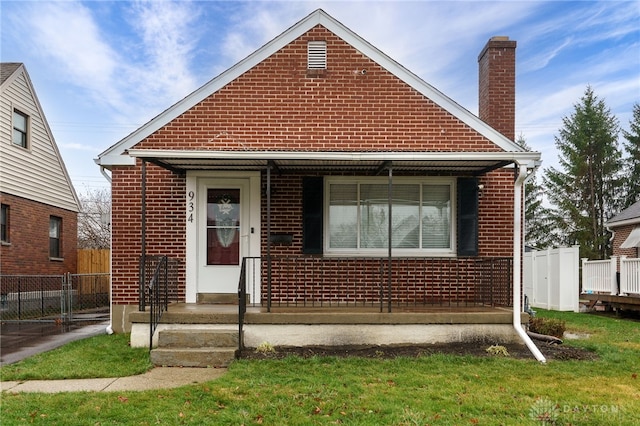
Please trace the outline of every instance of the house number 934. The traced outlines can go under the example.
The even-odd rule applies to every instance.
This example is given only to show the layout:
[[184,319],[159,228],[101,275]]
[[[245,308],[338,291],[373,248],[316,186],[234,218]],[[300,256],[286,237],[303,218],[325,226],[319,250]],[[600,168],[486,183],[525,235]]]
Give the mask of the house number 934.
[[187,215],[187,221],[189,222],[193,222],[194,201],[195,195],[194,191],[189,191],[188,194]]

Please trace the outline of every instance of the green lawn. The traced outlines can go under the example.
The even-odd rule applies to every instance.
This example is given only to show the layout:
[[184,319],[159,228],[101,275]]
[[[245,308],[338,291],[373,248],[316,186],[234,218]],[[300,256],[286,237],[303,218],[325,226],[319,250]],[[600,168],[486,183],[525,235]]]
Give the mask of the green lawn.
[[[170,390],[139,392],[50,394],[3,394],[0,418],[3,425],[26,424],[71,424],[84,425],[129,424],[296,425],[337,424],[360,425],[537,425],[544,424],[581,425],[638,425],[640,421],[640,322],[591,315],[539,311],[538,316],[564,318],[569,332],[589,334],[589,338],[564,343],[595,350],[601,358],[596,361],[551,361],[545,365],[532,360],[434,355],[416,359],[302,358],[290,357],[284,360],[236,361],[230,367],[228,373],[216,381]],[[140,354],[119,341],[122,360],[137,360]],[[4,381],[9,367],[35,371],[38,364],[55,362],[44,358],[28,367],[10,366],[0,369]],[[84,359],[80,352],[77,364],[95,364],[96,358]],[[102,336],[98,339],[110,339],[115,336]]]

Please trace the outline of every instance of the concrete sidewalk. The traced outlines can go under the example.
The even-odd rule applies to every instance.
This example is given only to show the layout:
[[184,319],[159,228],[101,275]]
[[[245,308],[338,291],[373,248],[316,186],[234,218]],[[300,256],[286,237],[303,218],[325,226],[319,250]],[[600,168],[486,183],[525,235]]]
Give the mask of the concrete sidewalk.
[[54,393],[63,392],[80,392],[84,391],[95,392],[103,391],[107,392],[140,391],[172,388],[214,380],[222,376],[227,370],[223,368],[191,368],[169,367],[157,367],[142,375],[118,378],[55,380],[7,381],[0,382],[0,391],[13,393],[28,392]]

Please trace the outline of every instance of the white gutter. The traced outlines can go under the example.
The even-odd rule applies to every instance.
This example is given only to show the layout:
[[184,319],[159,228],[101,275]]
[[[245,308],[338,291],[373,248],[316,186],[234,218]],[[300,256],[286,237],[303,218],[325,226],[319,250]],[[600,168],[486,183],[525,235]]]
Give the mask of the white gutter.
[[522,209],[523,189],[524,183],[527,177],[527,167],[521,164],[516,163],[519,168],[517,177],[514,186],[514,235],[513,239],[514,243],[513,250],[513,323],[514,329],[538,361],[546,364],[546,359],[539,349],[526,333],[521,324],[521,273],[522,251],[523,246],[522,241]]
[[[110,335],[113,334],[113,326],[112,328],[113,322],[113,305],[110,301],[109,325],[106,328],[106,333]],[[104,166],[100,166],[100,172],[111,185],[112,181],[111,177],[107,174]],[[109,293],[110,291],[109,300],[111,301],[113,300],[112,295],[112,277],[113,275],[111,270],[110,273],[110,278]],[[113,265],[112,258],[113,251],[111,248],[110,253],[110,265]],[[112,241],[113,235],[110,226],[110,241]],[[109,214],[111,215],[111,208]],[[110,218],[110,224],[111,222],[111,217]]]
[[516,161],[520,164],[534,166],[541,154],[536,152],[430,152],[414,152],[402,151],[390,152],[316,151],[230,151],[194,150],[128,149],[127,154],[131,157],[166,159],[185,159],[250,160],[301,161],[321,160],[328,161],[455,161]]

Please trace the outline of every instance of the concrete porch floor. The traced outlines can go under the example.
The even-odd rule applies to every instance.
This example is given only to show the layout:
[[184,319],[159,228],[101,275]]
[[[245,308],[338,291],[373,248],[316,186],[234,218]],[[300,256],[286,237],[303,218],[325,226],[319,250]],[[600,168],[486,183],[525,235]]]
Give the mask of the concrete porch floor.
[[[393,307],[391,313],[379,311],[379,307],[273,307],[269,313],[265,307],[248,306],[244,321],[243,334],[244,346],[252,348],[266,342],[275,346],[318,346],[416,344],[476,341],[495,343],[511,343],[520,342],[512,324],[513,313],[511,309],[480,306],[427,306]],[[238,330],[238,305],[169,304],[168,311],[164,313],[154,336],[154,347],[158,331],[181,329],[206,330]],[[129,317],[132,324],[131,345],[140,347],[149,346],[149,312],[132,312]],[[523,314],[522,323],[528,322],[528,316]]]

